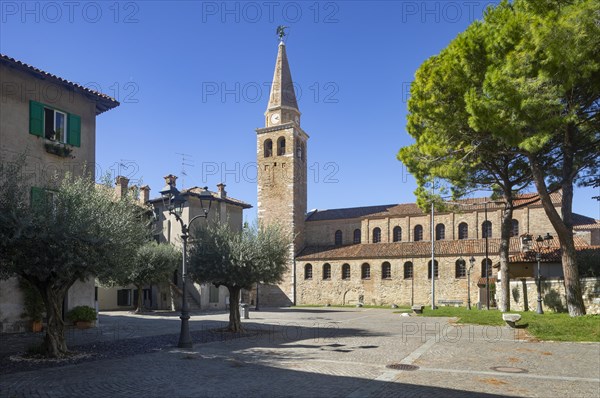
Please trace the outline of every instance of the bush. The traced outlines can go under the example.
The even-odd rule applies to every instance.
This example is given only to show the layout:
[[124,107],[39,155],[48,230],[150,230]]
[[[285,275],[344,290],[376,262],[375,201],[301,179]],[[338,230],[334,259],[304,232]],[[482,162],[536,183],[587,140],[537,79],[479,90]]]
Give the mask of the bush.
[[67,313],[67,317],[70,321],[75,323],[79,321],[90,322],[97,319],[96,312],[94,308],[87,306],[78,306],[75,307]]

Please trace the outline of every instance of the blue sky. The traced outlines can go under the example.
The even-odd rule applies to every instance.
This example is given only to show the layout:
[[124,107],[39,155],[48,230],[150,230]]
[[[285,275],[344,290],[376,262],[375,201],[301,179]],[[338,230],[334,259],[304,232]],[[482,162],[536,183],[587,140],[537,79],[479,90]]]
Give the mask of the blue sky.
[[[262,127],[277,50],[276,25],[288,25],[287,51],[302,116],[302,128],[309,134],[308,157],[309,210],[409,202],[414,201],[415,182],[395,157],[399,148],[413,142],[405,130],[407,90],[417,68],[426,59],[440,51],[475,19],[481,18],[483,8],[494,1],[249,1],[245,2],[197,1],[70,1],[42,2],[4,1],[0,3],[0,52],[22,61],[117,98],[121,106],[97,117],[97,171],[114,171],[151,186],[154,197],[164,184],[162,176],[171,173],[181,176],[182,153],[189,155],[184,187],[208,185],[212,191],[220,181],[226,182],[228,194],[256,206],[255,128]],[[576,189],[574,211],[599,218],[599,204],[590,197],[600,194],[598,190]],[[255,218],[256,208],[246,213],[249,220]]]

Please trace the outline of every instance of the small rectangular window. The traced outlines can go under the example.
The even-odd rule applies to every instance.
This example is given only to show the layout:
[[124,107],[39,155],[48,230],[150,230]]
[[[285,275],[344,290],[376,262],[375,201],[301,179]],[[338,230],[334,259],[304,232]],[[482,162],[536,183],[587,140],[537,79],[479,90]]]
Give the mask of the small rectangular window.
[[63,143],[67,143],[67,115],[60,111],[44,107],[44,134],[45,138]]
[[81,120],[80,116],[64,112],[34,101],[30,101],[29,126],[29,133],[50,140],[71,145],[76,147],[80,147],[81,139]]
[[120,306],[131,306],[131,290],[129,289],[121,289],[117,291],[117,305]]

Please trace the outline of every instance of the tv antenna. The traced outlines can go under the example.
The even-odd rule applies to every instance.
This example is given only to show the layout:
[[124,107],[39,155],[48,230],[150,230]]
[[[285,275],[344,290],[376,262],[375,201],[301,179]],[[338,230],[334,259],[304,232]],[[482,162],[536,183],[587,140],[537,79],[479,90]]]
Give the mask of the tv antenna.
[[194,167],[193,160],[193,156],[188,154],[182,153],[175,153],[180,156],[181,156],[181,189],[183,190],[185,186],[185,179],[188,175],[186,167]]

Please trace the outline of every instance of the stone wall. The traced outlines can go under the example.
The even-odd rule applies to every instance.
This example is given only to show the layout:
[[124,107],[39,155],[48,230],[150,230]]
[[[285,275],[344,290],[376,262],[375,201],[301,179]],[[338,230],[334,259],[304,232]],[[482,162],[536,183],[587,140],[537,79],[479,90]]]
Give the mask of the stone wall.
[[[426,305],[431,303],[431,281],[428,277],[428,264],[431,258],[383,259],[339,260],[334,260],[327,262],[331,267],[331,279],[323,280],[323,266],[326,262],[297,262],[297,304],[330,304],[334,305],[357,304],[362,295],[362,303],[369,305],[389,305],[394,304],[401,305],[422,304]],[[467,277],[456,278],[455,267],[458,256],[435,257],[438,262],[438,277],[435,281],[436,303],[440,300],[461,300],[466,306],[467,298]],[[482,257],[476,257],[476,264],[471,275],[471,301],[473,306],[480,301],[480,289],[476,286],[480,276]],[[382,265],[385,261],[390,263],[392,274],[390,279],[382,279]],[[412,261],[414,265],[413,278],[404,278],[404,264]],[[349,279],[342,279],[342,264],[350,264],[351,275]],[[370,279],[361,279],[362,264],[368,264],[370,268]],[[312,279],[305,279],[305,268],[307,264],[312,265]],[[491,256],[492,261],[499,261],[497,257]]]
[[[353,233],[356,228],[361,228],[361,243],[373,243],[373,230],[379,227],[381,231],[381,243],[393,242],[393,229],[398,225],[402,231],[402,241],[414,241],[414,227],[421,224],[423,231],[423,241],[429,241],[431,236],[430,222],[430,214],[416,214],[400,217],[374,217],[313,221],[306,222],[306,246],[322,246],[333,245],[335,241],[334,237],[337,230],[341,230],[343,234],[343,244],[353,244]],[[463,212],[435,214],[434,221],[434,227],[442,223],[445,227],[445,240],[458,240],[458,225],[463,222],[468,224],[468,239],[482,239],[482,225],[485,220],[485,212],[481,210]],[[548,232],[556,236],[556,234],[543,209],[537,205],[515,210],[513,217],[519,224],[519,234],[529,233],[535,236],[544,235]],[[500,238],[502,210],[489,209],[487,216],[492,225],[492,237]]]
[[[260,299],[265,305],[278,306],[285,306],[293,304],[295,296],[293,270],[294,258],[303,248],[305,244],[305,224],[304,220],[307,210],[306,161],[307,163],[306,144],[307,136],[298,126],[288,127],[262,128],[257,135],[258,198],[258,222],[264,225],[279,224],[292,236],[294,240],[290,250],[288,269],[279,285],[265,288],[260,294]],[[273,147],[272,153],[265,156],[265,144],[266,140],[271,140]],[[278,143],[280,139],[285,139],[285,152],[278,156]],[[304,147],[304,152],[299,148]]]
[[[514,280],[510,282],[511,294],[511,310],[523,311],[526,308],[531,311],[536,311],[537,307],[537,286],[534,279],[529,279],[525,280]],[[550,280],[543,280],[541,285],[542,301],[543,311],[566,312],[566,307],[564,279],[552,279]],[[581,283],[583,294],[584,303],[589,314],[600,314],[600,278],[582,278]]]
[[337,222],[327,221],[321,221],[307,222],[305,230],[306,246],[320,246],[335,245],[335,233],[338,229],[342,231],[342,241],[344,245],[353,243],[354,229],[361,229],[361,221],[357,218],[349,219],[338,220]]

